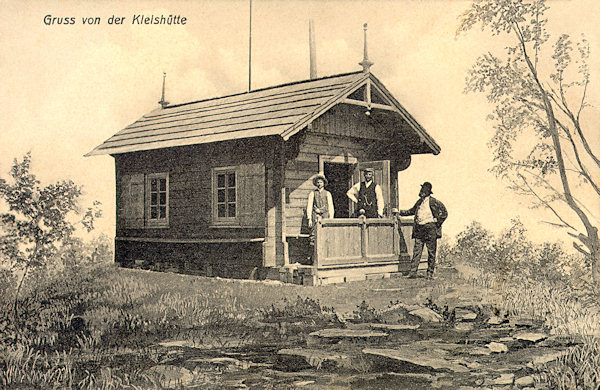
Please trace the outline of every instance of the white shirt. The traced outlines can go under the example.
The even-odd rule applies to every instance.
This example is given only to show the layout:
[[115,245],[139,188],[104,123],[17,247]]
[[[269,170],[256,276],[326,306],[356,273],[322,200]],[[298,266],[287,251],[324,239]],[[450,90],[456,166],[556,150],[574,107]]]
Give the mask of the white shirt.
[[[382,191],[380,186],[377,183],[375,186],[375,191],[377,202],[378,210],[378,214],[381,218],[383,216],[384,204],[384,200]],[[359,193],[360,187],[360,181],[354,185],[347,191],[347,196],[355,203],[359,203],[357,198]],[[366,188],[368,188],[375,182],[371,181],[365,184]]]
[[423,200],[416,212],[416,218],[418,224],[422,225],[433,222],[437,222],[432,213],[430,207],[430,197],[428,196],[423,199]]
[[[312,217],[314,198],[314,190],[309,192],[307,206],[306,212],[307,210],[307,216],[309,223],[312,221]],[[335,215],[333,202],[331,194],[327,191],[326,196],[327,197],[328,209],[329,216],[330,218],[334,218],[334,214]],[[320,189],[319,192],[325,191],[324,189]]]

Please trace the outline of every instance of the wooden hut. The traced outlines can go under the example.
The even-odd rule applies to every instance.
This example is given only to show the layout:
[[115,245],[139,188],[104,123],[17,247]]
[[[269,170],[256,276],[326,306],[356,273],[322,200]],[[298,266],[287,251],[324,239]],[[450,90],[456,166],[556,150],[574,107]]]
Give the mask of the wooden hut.
[[[398,188],[397,172],[409,168],[412,154],[439,153],[440,147],[367,68],[363,71],[291,83],[234,95],[173,105],[165,105],[145,115],[98,146],[87,155],[109,154],[115,158],[117,212],[115,245],[116,261],[124,265],[140,262],[160,267],[211,275],[235,277],[267,277],[307,284],[318,284],[385,276],[401,271],[411,246],[409,220],[400,223],[394,218],[365,219],[353,217],[353,206],[345,192],[360,179],[359,172],[362,167],[375,167],[376,182],[381,185],[386,203],[386,217],[397,204],[398,191],[411,191],[415,189]],[[319,221],[314,249],[309,245],[305,210],[308,193],[314,188],[310,177],[321,171],[329,178],[328,190],[332,193],[336,210],[335,218]]]

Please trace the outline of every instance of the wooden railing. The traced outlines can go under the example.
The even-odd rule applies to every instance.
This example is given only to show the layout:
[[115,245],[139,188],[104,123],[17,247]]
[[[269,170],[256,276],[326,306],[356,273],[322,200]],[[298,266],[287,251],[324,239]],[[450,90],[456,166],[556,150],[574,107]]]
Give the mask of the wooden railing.
[[315,233],[315,242],[313,260],[313,267],[318,268],[337,266],[355,265],[394,261],[406,261],[408,257],[407,240],[412,247],[410,236],[412,232],[412,218],[398,220],[397,218],[387,218],[369,219],[361,217],[359,218],[335,219],[324,219],[317,222]]

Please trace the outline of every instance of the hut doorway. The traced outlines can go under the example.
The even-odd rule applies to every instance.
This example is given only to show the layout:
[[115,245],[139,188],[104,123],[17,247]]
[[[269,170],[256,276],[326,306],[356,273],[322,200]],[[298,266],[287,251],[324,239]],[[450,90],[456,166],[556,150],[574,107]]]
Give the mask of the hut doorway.
[[356,164],[341,163],[325,162],[323,166],[324,170],[323,169],[324,174],[328,180],[328,184],[326,188],[332,195],[335,211],[335,218],[349,218],[351,213],[350,202],[346,194],[352,184],[352,175]]

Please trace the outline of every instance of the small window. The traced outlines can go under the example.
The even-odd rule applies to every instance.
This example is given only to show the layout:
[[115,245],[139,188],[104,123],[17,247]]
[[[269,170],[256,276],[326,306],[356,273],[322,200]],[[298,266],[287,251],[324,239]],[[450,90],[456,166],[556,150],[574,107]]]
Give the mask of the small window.
[[146,210],[147,222],[149,226],[162,225],[168,225],[169,209],[168,200],[169,202],[168,191],[168,174],[164,173],[162,174],[151,174],[146,177],[147,187],[147,194]]
[[237,174],[236,173],[236,168],[216,168],[213,172],[213,211],[214,221],[217,222],[231,223],[236,221],[238,214]]

